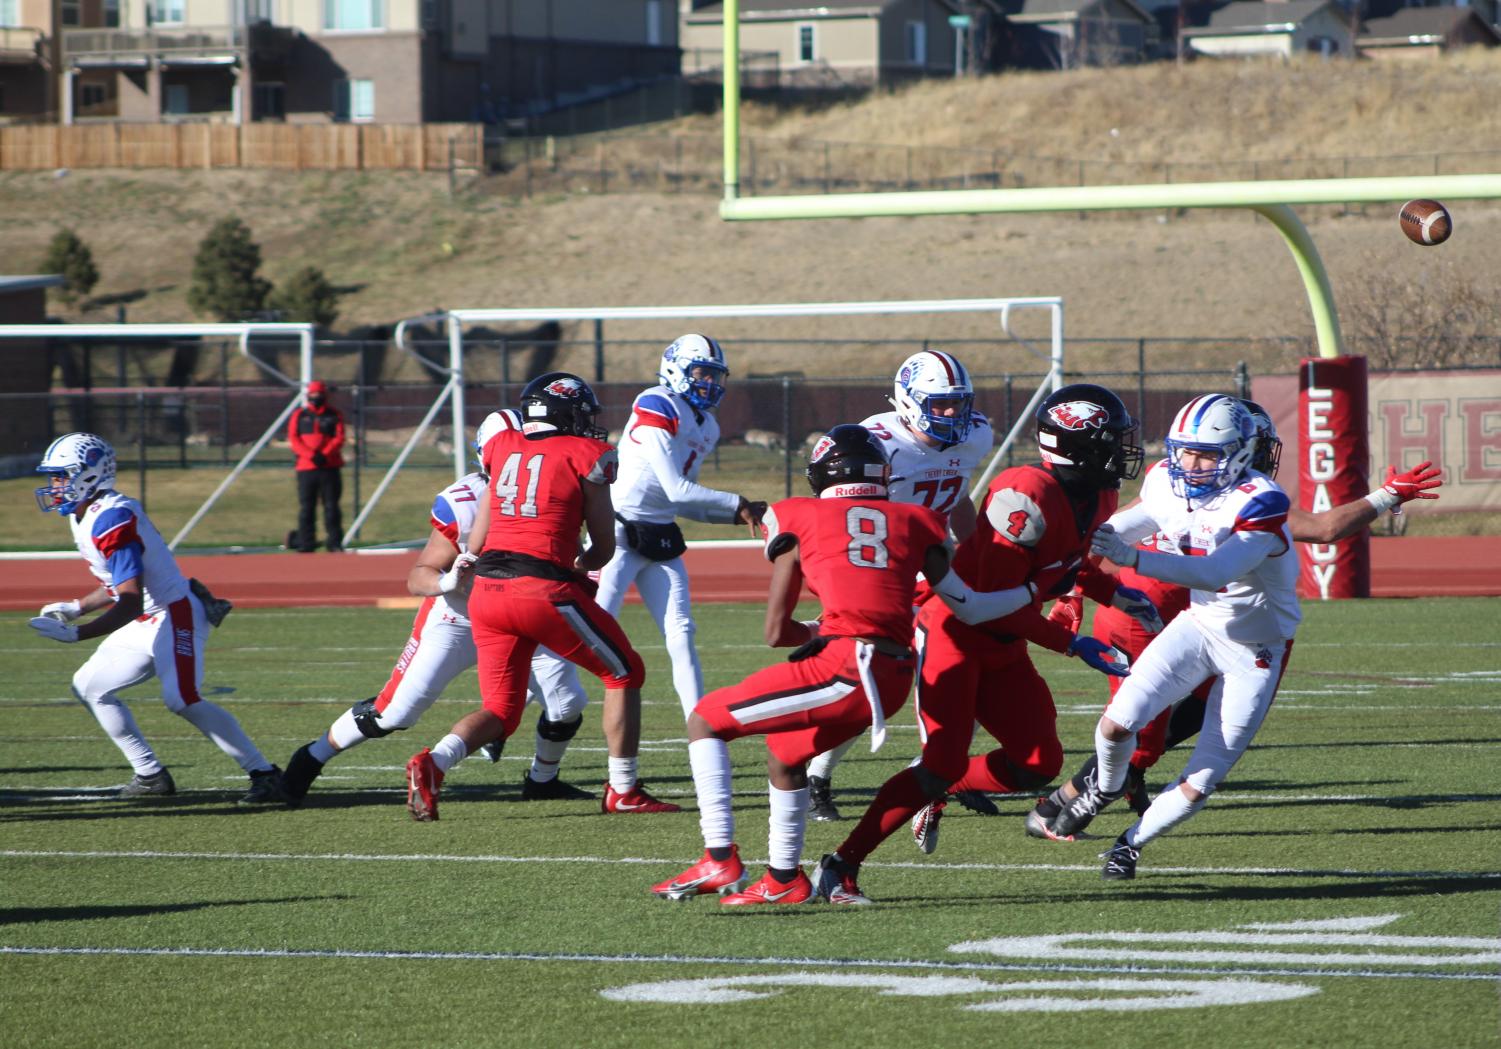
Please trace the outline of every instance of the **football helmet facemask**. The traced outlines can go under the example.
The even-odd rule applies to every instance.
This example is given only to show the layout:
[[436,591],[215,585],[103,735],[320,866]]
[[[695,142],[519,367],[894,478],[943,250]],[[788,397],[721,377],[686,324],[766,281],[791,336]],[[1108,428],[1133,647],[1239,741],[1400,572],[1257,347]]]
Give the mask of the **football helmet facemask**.
[[36,470],[55,479],[48,486],[35,489],[38,504],[43,513],[55,511],[62,515],[70,514],[101,491],[113,488],[116,475],[116,456],[111,446],[96,434],[75,432],[60,436],[50,444]]
[[705,335],[694,333],[681,336],[665,349],[659,369],[658,377],[662,384],[681,396],[693,407],[700,410],[711,410],[717,407],[725,393],[724,380],[729,373],[722,348],[715,339]]
[[608,432],[593,422],[602,407],[589,385],[578,376],[561,371],[547,373],[529,382],[522,392],[519,401],[523,433],[528,440],[560,435],[573,435],[605,440]]
[[[1177,413],[1167,435],[1168,468],[1174,494],[1187,499],[1202,499],[1224,490],[1234,484],[1256,456],[1256,426],[1249,411],[1240,400],[1226,395],[1214,394],[1194,398]],[[1185,455],[1190,452],[1213,456],[1213,465],[1189,467],[1185,463]]]
[[864,498],[885,498],[888,494],[891,472],[890,463],[876,438],[862,426],[848,423],[839,425],[830,430],[816,442],[810,454],[806,475],[813,492],[821,497]]
[[1256,452],[1250,464],[1251,468],[1271,478],[1275,478],[1280,464],[1280,457],[1283,446],[1268,412],[1258,403],[1248,399],[1242,399],[1243,404],[1250,414],[1256,429]]
[[[965,367],[951,354],[935,351],[921,351],[906,359],[896,373],[891,401],[903,423],[916,433],[934,438],[944,447],[961,443],[968,437],[973,425],[974,388]],[[950,414],[941,414],[949,408],[953,409]]]
[[1139,473],[1144,459],[1144,451],[1137,441],[1138,421],[1131,416],[1117,395],[1100,385],[1081,383],[1064,386],[1050,394],[1036,410],[1037,442],[1044,461],[1057,467],[1072,469],[1086,482],[1100,488],[1118,488],[1122,480],[1134,479]]

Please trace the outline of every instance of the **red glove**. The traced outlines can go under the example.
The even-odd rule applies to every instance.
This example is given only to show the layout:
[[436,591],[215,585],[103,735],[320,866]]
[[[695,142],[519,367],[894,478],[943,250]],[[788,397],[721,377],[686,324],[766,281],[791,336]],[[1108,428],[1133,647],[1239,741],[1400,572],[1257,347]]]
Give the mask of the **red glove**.
[[1070,593],[1057,599],[1047,615],[1047,620],[1061,625],[1072,632],[1077,633],[1082,621],[1082,595],[1075,593]]
[[1398,474],[1393,466],[1388,465],[1386,478],[1382,487],[1384,491],[1395,497],[1398,505],[1414,499],[1439,499],[1438,495],[1429,491],[1441,485],[1441,470],[1434,468],[1431,461],[1424,461],[1406,472]]

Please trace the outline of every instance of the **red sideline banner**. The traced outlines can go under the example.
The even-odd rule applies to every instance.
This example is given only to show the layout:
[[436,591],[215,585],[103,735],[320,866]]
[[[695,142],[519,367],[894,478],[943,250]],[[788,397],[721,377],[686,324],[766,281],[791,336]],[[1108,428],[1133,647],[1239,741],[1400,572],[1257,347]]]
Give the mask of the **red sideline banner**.
[[[1367,370],[1364,357],[1305,358],[1300,365],[1298,414],[1300,443],[1299,506],[1315,514],[1362,497],[1369,491],[1367,468],[1369,462]],[[1325,600],[1371,596],[1371,567],[1368,529],[1333,544],[1295,544],[1300,556],[1300,596]]]

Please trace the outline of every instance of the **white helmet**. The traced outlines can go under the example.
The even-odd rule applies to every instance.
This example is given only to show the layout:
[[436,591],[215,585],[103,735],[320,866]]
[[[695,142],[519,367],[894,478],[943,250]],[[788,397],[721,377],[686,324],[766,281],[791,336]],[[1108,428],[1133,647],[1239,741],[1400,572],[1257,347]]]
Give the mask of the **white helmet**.
[[[706,335],[694,333],[681,336],[669,345],[663,353],[658,375],[662,384],[681,396],[693,407],[702,410],[710,410],[717,407],[725,392],[724,379],[729,373],[722,348],[716,340]],[[703,369],[696,375],[695,369]]]
[[[1256,456],[1256,426],[1243,402],[1231,396],[1216,394],[1194,398],[1177,413],[1167,435],[1168,467],[1174,493],[1187,499],[1201,499],[1226,489],[1235,483]],[[1190,451],[1214,454],[1216,461],[1212,467],[1190,470],[1183,466],[1183,455]]]
[[507,409],[492,412],[482,421],[475,434],[474,447],[477,454],[476,462],[482,470],[484,469],[483,456],[485,446],[499,433],[505,430],[522,428],[516,411]]
[[116,456],[110,445],[97,435],[80,431],[60,436],[50,444],[37,468],[37,472],[65,479],[62,485],[52,484],[35,490],[39,507],[44,512],[56,511],[61,514],[69,514],[100,491],[112,489],[116,474]]
[[1259,403],[1244,398],[1242,402],[1250,413],[1256,429],[1256,453],[1251,463],[1251,468],[1271,478],[1275,478],[1280,464],[1280,457],[1283,445],[1268,412]]
[[[944,446],[959,444],[967,438],[973,426],[973,388],[965,367],[951,354],[935,351],[922,351],[906,358],[895,377],[892,403],[903,422],[914,432],[935,438]],[[951,416],[937,415],[930,407],[931,400],[960,400],[957,411]]]

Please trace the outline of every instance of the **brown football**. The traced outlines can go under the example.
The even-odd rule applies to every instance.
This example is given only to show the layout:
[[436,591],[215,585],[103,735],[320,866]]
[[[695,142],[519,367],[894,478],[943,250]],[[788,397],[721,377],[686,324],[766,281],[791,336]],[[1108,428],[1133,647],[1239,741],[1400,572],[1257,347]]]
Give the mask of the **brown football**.
[[1399,223],[1404,234],[1415,243],[1426,246],[1438,245],[1447,240],[1452,232],[1452,219],[1444,205],[1434,200],[1414,199],[1403,205],[1399,213]]

